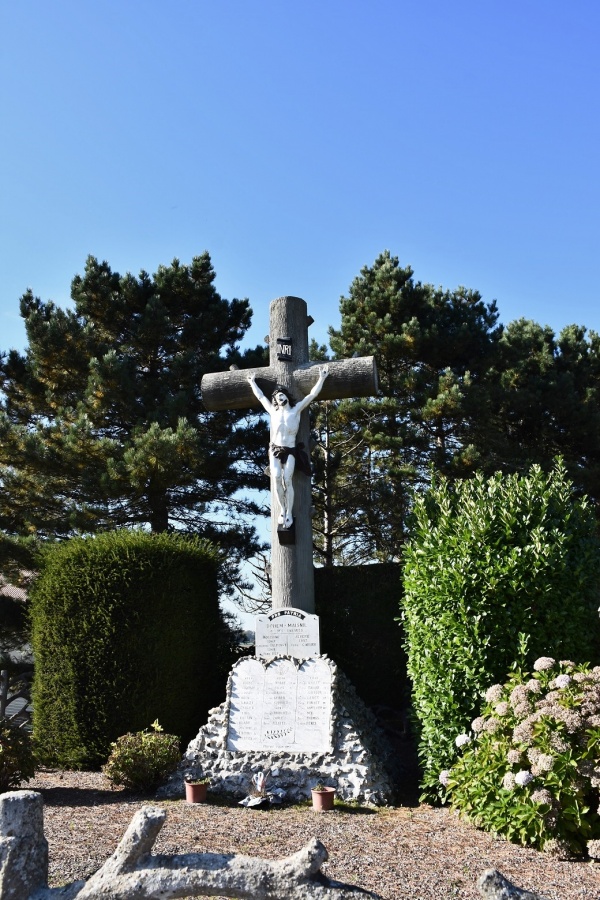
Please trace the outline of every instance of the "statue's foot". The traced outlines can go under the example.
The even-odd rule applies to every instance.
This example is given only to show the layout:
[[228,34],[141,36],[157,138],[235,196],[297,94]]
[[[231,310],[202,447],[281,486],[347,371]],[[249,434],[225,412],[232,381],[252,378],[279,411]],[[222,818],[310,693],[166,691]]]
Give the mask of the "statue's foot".
[[277,524],[281,526],[284,525],[284,517],[283,513],[279,515],[277,522]]
[[288,514],[285,517],[284,525],[285,529],[289,529],[292,526],[293,522],[293,516]]

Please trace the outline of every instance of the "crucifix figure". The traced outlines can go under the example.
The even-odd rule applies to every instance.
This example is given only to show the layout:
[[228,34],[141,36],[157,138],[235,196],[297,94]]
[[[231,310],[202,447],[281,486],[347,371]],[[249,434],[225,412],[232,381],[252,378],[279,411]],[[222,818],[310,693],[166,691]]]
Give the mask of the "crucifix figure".
[[310,462],[308,454],[302,443],[297,444],[296,440],[300,424],[301,414],[318,395],[328,374],[328,366],[322,366],[316,383],[308,395],[297,403],[286,389],[278,385],[274,390],[270,402],[256,383],[256,374],[252,371],[247,378],[253,392],[270,417],[271,423],[271,439],[269,447],[269,456],[279,508],[278,525],[288,530],[293,525],[293,506],[294,500],[293,477],[296,466],[307,476],[311,475]]
[[272,301],[270,308],[270,364],[266,367],[208,374],[203,377],[201,387],[204,405],[209,411],[264,407],[271,416],[271,445],[269,450],[272,504],[271,519],[272,548],[271,557],[272,608],[295,607],[310,613],[314,613],[314,582],[310,474],[307,456],[310,436],[308,405],[314,400],[329,400],[374,395],[377,391],[377,375],[374,357],[361,357],[331,362],[325,365],[310,362],[308,356],[308,327],[312,322],[303,299],[287,296]]

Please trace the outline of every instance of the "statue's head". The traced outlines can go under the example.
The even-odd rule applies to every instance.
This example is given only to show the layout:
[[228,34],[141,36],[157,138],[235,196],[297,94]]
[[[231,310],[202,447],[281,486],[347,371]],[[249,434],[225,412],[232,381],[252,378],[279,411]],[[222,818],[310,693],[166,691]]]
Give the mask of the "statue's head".
[[276,385],[276,386],[272,393],[271,398],[272,405],[276,408],[287,405],[291,407],[295,405],[295,402],[290,393],[287,389],[280,385]]

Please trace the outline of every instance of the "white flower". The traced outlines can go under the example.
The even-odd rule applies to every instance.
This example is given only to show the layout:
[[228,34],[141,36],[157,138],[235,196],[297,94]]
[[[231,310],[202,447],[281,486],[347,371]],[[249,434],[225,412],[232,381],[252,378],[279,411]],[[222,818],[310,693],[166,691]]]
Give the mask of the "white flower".
[[455,740],[455,745],[459,748],[466,745],[470,743],[472,739],[468,734],[464,733],[457,736]]
[[521,751],[514,749],[510,749],[507,755],[507,759],[510,764],[516,764],[520,763],[522,755]]
[[504,693],[504,689],[502,685],[498,684],[494,684],[488,689],[485,694],[485,698],[487,702],[495,702],[501,700]]
[[490,717],[485,724],[485,731],[491,734],[493,734],[502,728],[502,724],[499,719],[497,719],[494,717]]
[[553,755],[541,753],[536,763],[537,766],[541,772],[546,772],[550,771],[553,767],[554,763],[554,759]]
[[600,859],[600,840],[591,840],[587,842],[587,848],[589,856],[593,859]]
[[529,770],[520,770],[515,776],[515,783],[520,786],[523,787],[529,784],[533,780],[533,776]]
[[509,703],[505,701],[498,703],[495,707],[495,713],[499,716],[505,716],[509,714],[510,708]]
[[504,789],[509,790],[513,790],[515,786],[515,776],[511,772],[507,772],[504,776],[503,781],[503,785]]
[[531,799],[534,803],[552,805],[552,797],[551,792],[544,788],[534,791],[531,795]]
[[439,774],[438,781],[445,787],[447,786],[449,781],[450,775],[450,770],[442,770]]
[[485,729],[485,721],[486,721],[484,717],[478,717],[471,722],[471,727],[474,733],[478,733]]
[[561,674],[556,677],[550,684],[550,688],[556,688],[560,689],[568,686],[572,679],[568,674]]
[[543,671],[552,668],[555,664],[555,659],[548,657],[540,657],[534,662],[533,669],[536,671]]

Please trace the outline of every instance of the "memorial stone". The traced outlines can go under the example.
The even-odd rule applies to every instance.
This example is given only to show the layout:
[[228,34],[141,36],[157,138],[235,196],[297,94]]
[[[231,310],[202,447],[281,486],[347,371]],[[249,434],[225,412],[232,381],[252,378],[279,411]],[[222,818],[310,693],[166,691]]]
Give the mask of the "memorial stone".
[[300,659],[305,659],[320,655],[319,622],[317,616],[295,608],[283,608],[256,617],[255,638],[255,652],[257,657],[264,658],[272,658],[278,656],[290,656]]
[[318,659],[306,660],[299,665],[289,659],[280,658],[266,663],[253,659],[242,660],[232,671],[228,721],[227,751],[265,750],[298,753],[326,752],[331,749],[331,668],[325,661]]

